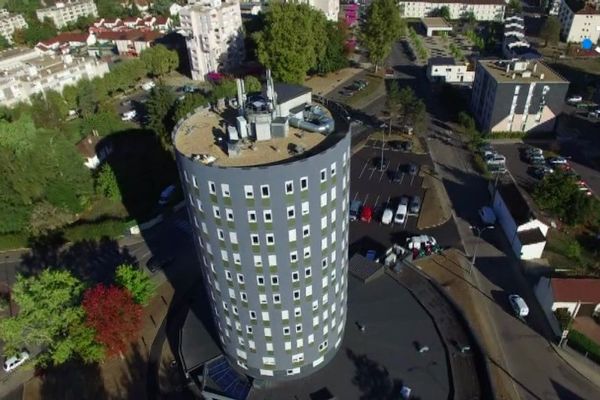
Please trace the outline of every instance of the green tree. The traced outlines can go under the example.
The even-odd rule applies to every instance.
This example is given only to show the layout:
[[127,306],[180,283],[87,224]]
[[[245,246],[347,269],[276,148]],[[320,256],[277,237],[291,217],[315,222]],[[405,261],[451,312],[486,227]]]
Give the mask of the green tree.
[[4,50],[9,48],[12,47],[9,41],[2,35],[0,35],[0,50]]
[[477,20],[473,11],[468,11],[463,14],[462,18],[468,26],[473,27],[477,24]]
[[193,93],[185,96],[183,100],[177,102],[175,109],[173,120],[173,124],[183,118],[189,113],[193,111],[198,107],[207,105],[208,101],[202,94],[198,93]]
[[29,19],[36,19],[36,10],[41,7],[41,0],[8,0],[5,4],[6,9],[11,12],[18,14],[22,14]]
[[544,23],[540,31],[540,38],[544,39],[544,47],[549,43],[555,46],[558,42],[560,37],[560,32],[561,26],[559,21],[556,16],[549,16]]
[[397,3],[393,0],[373,0],[370,4],[367,10],[366,17],[361,36],[362,42],[368,51],[370,60],[375,66],[375,70],[382,65],[389,54],[393,44],[403,33],[405,29],[404,21],[401,19]]
[[172,112],[175,101],[175,97],[172,91],[168,88],[162,85],[159,85],[152,90],[146,105],[148,112],[148,119],[147,126],[155,132],[161,141],[163,148],[168,150],[172,149],[172,144],[170,132],[173,126],[172,123]]
[[213,102],[223,98],[231,98],[237,96],[237,85],[235,80],[231,79],[221,79],[218,83],[214,84],[211,93],[210,97]]
[[87,362],[100,361],[104,356],[103,348],[94,341],[94,332],[90,329],[85,327],[84,322],[85,313],[79,303],[85,286],[68,271],[45,269],[39,275],[30,277],[18,276],[12,291],[12,299],[18,305],[19,313],[14,317],[0,320],[0,337],[4,342],[4,354],[14,354],[24,347],[37,346],[41,347],[43,351],[36,361],[39,365],[61,364],[75,357],[79,357]]
[[400,111],[401,103],[401,96],[400,91],[399,84],[397,80],[391,80],[388,86],[386,101],[386,108],[389,113],[391,121],[390,123],[393,124],[393,119],[398,117]]
[[319,58],[317,62],[316,71],[321,74],[325,74],[331,72],[344,68],[348,65],[348,61],[345,55],[346,48],[345,44],[346,40],[344,33],[340,26],[343,22],[338,22],[328,21],[326,27],[326,38],[325,51],[321,58]]
[[81,80],[77,86],[77,104],[79,111],[83,117],[87,117],[93,114],[97,111],[99,102],[97,93],[95,85],[91,81],[87,80]]
[[97,8],[99,17],[104,18],[111,18],[122,17],[127,15],[127,11],[125,9],[121,4],[121,0],[96,0]]
[[314,9],[306,4],[276,2],[271,4],[264,18],[263,29],[253,35],[257,48],[258,60],[264,65],[272,70],[273,76],[276,80],[293,83],[302,83],[308,71],[316,67],[318,61],[322,58],[325,51],[323,40],[326,36],[326,19],[323,13]]
[[74,85],[68,85],[64,87],[62,92],[62,96],[65,101],[67,105],[69,110],[73,109],[77,109],[78,105],[77,99],[78,95],[78,87]]
[[20,116],[17,120],[9,122],[5,120],[0,120],[0,146],[4,147],[8,149],[18,156],[22,155],[32,149],[34,145],[34,139],[36,134],[36,130],[34,122],[29,114],[25,114]]
[[459,125],[461,125],[466,133],[470,133],[476,130],[476,126],[474,118],[471,115],[464,111],[460,111],[458,115],[458,121]]
[[123,264],[118,266],[116,272],[115,280],[117,284],[129,290],[135,302],[145,306],[155,293],[156,289],[156,285],[144,271],[129,264]]
[[507,5],[507,11],[508,11],[514,14],[518,14],[522,12],[523,10],[522,5],[520,0],[510,0]]
[[29,46],[34,46],[41,41],[49,39],[57,35],[57,30],[52,20],[46,17],[43,22],[37,21],[30,22],[28,28],[24,29],[22,33],[22,40],[25,42],[20,44],[25,44]]
[[36,204],[33,208],[30,218],[28,229],[29,233],[35,236],[43,235],[65,226],[74,221],[74,215],[64,210],[58,208],[46,201],[43,201]]
[[260,92],[262,88],[262,85],[259,79],[254,76],[250,75],[248,75],[244,77],[244,85],[246,93]]
[[539,206],[544,210],[551,212],[567,224],[572,225],[579,224],[594,217],[593,212],[597,200],[587,196],[580,190],[576,181],[573,177],[559,170],[551,174],[546,175],[533,191],[533,196]]
[[169,7],[173,4],[173,0],[153,0],[152,5],[152,9],[154,12],[156,14],[164,16],[170,16]]
[[32,112],[31,114],[37,127],[54,128],[60,128],[65,120],[68,112],[68,106],[61,95],[57,92],[52,90],[44,93],[33,94],[30,99]]
[[176,69],[179,64],[179,60],[177,52],[172,50],[168,50],[163,44],[159,44],[145,50],[141,53],[140,58],[145,65],[149,75],[156,77],[158,77],[168,73]]
[[97,193],[109,199],[116,201],[121,201],[121,193],[116,175],[113,170],[109,164],[104,163],[98,172],[96,177],[95,184]]
[[450,10],[448,6],[443,6],[436,9],[432,12],[433,16],[435,16],[443,18],[447,20],[450,20]]

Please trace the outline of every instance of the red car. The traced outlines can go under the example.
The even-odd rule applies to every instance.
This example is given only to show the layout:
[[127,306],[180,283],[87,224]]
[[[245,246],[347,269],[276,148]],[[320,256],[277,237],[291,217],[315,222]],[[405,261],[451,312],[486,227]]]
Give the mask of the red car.
[[370,223],[372,219],[373,213],[373,209],[369,206],[363,206],[360,216],[360,220],[364,222]]

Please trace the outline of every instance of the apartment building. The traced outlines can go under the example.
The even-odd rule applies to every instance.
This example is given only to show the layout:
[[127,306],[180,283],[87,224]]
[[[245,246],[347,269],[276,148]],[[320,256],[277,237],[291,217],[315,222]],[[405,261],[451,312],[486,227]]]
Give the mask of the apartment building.
[[92,16],[97,17],[98,13],[96,5],[93,0],[74,0],[76,1],[56,2],[53,6],[39,9],[36,12],[37,17],[41,22],[46,18],[50,18],[59,29],[70,23],[77,21],[77,19],[81,17]]
[[300,2],[305,2],[310,5],[310,6],[323,12],[328,20],[333,21],[337,21],[339,18],[340,8],[340,4],[339,0],[300,0]]
[[540,61],[491,60],[479,60],[476,67],[471,100],[471,108],[483,132],[508,131],[506,132],[551,131],[554,127],[555,119],[562,109],[569,84],[566,80]]
[[561,35],[566,42],[571,42],[580,43],[586,39],[590,39],[595,45],[600,37],[600,12],[598,3],[587,2],[580,0],[562,0],[559,8],[558,16],[561,26]]
[[468,83],[473,82],[474,76],[474,70],[466,63],[457,63],[453,57],[433,57],[428,60],[427,73],[427,77],[431,82],[452,83]]
[[14,31],[20,29],[25,29],[29,26],[21,14],[11,14],[5,9],[0,9],[0,35],[4,36],[8,41],[12,43],[12,36]]
[[472,12],[476,20],[481,21],[503,21],[506,4],[503,0],[400,0],[399,2],[401,15],[406,18],[423,18],[429,16],[442,7],[448,7],[450,14],[450,19],[459,19],[465,15]]
[[[223,351],[244,373],[257,379],[282,381],[301,378],[313,373],[331,361],[341,346],[347,314],[350,146],[349,123],[336,109],[313,103],[311,89],[302,86],[273,83],[268,72],[264,94],[245,93],[242,80],[237,80],[238,94],[235,109],[223,111],[201,107],[176,124],[173,134],[176,158],[195,244],[210,308]],[[214,131],[223,129],[225,133],[222,146],[214,146]]]
[[186,38],[186,45],[193,79],[203,81],[209,73],[229,70],[240,64],[244,57],[244,42],[243,38],[241,12],[237,0],[226,1],[218,0],[208,0],[185,6],[180,11],[180,20],[181,30]]
[[42,55],[37,49],[14,48],[0,52],[0,104],[4,106],[13,106],[20,102],[27,102],[31,95],[51,90],[61,92],[66,85],[73,85],[81,79],[92,79],[96,77],[100,77],[109,72],[108,64],[95,58],[81,57],[75,57],[71,55],[55,56]]

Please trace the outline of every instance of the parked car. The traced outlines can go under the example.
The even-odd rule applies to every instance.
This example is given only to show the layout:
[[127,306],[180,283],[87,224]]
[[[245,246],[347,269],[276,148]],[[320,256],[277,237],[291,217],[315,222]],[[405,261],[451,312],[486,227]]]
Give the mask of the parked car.
[[364,205],[366,206],[363,206],[360,214],[360,219],[363,223],[364,222],[370,223],[372,219],[373,214],[373,210],[372,207],[368,206]]
[[407,246],[409,250],[417,249],[418,251],[422,246],[426,246],[428,245],[433,247],[437,245],[437,241],[434,237],[426,235],[417,235],[419,236],[414,236],[407,238]]
[[146,266],[149,271],[153,273],[157,272],[159,270],[163,270],[167,268],[174,260],[174,256],[163,257],[153,256],[147,261]]
[[531,175],[538,179],[542,179],[547,175],[554,172],[554,171],[551,167],[545,166],[539,166],[532,169]]
[[382,224],[383,224],[387,225],[391,223],[394,216],[394,213],[392,209],[388,208],[386,208],[383,212],[381,220]]
[[573,95],[567,99],[567,103],[574,104],[579,103],[583,100],[582,96],[578,95]]
[[418,214],[420,212],[421,204],[421,200],[420,196],[413,196],[410,200],[409,205],[409,209],[410,213],[414,214]]
[[18,354],[6,359],[3,365],[3,367],[4,371],[9,372],[17,368],[27,361],[30,357],[30,355],[28,351],[27,350],[23,350]]
[[408,152],[412,151],[413,146],[411,141],[403,141],[402,144],[402,150],[406,152]]
[[489,165],[505,165],[506,159],[506,157],[501,154],[497,153],[495,153],[490,157],[486,158],[486,163]]
[[383,171],[387,169],[389,165],[389,161],[384,157],[375,157],[372,162],[375,168],[380,171]]
[[548,160],[549,163],[553,165],[563,165],[568,163],[568,161],[566,158],[562,157],[553,157]]
[[480,218],[482,222],[486,225],[491,225],[495,224],[496,220],[496,217],[494,212],[492,208],[485,206],[481,208],[480,208],[478,212]]
[[408,198],[404,196],[401,199],[396,211],[394,218],[394,222],[396,223],[403,224],[406,220],[407,213],[408,209]]
[[529,312],[529,309],[523,298],[518,295],[514,294],[512,294],[508,296],[508,298],[509,302],[515,313],[517,317],[523,318],[524,317],[528,316]]
[[532,156],[528,158],[528,162],[533,165],[545,165],[546,161],[544,157],[545,156],[537,155],[532,155]]
[[123,121],[128,121],[132,120],[136,117],[137,113],[136,110],[129,110],[131,111],[127,111],[122,114],[121,119]]
[[361,201],[357,200],[353,200],[350,205],[349,216],[350,221],[354,221],[358,219],[359,217],[362,205]]
[[539,148],[533,147],[527,147],[529,148],[525,149],[525,155],[528,159],[529,158],[533,156],[543,156],[543,150]]
[[412,176],[417,175],[418,171],[418,169],[417,165],[413,163],[409,163],[407,166],[407,172]]

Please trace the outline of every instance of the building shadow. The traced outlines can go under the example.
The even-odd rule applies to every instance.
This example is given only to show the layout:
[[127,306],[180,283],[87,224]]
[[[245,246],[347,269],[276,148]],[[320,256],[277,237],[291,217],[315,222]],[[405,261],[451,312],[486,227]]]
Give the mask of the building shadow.
[[81,362],[71,361],[60,366],[56,366],[40,372],[37,374],[41,381],[39,393],[42,399],[79,400],[84,398],[91,400],[106,400],[111,398],[104,385],[101,369],[97,363],[85,364]]

